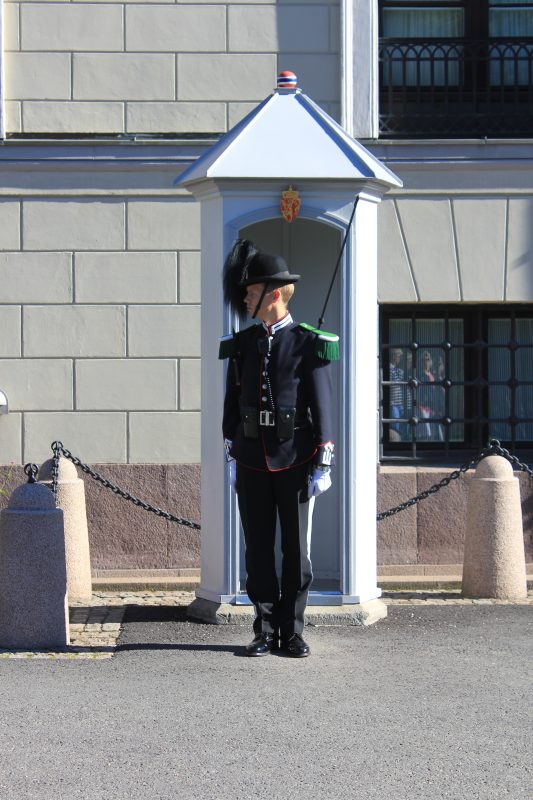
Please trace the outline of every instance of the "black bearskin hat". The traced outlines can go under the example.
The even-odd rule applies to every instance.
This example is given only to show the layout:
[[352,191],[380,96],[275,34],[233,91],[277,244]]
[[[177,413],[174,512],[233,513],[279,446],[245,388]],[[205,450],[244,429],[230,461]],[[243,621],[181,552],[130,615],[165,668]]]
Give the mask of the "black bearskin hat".
[[287,265],[282,257],[260,252],[251,241],[239,238],[233,246],[226,259],[223,272],[223,279],[224,299],[241,320],[246,319],[246,309],[244,305],[244,300],[247,286],[256,283],[267,283],[277,287],[290,283],[296,282],[300,279],[299,275],[289,273]]

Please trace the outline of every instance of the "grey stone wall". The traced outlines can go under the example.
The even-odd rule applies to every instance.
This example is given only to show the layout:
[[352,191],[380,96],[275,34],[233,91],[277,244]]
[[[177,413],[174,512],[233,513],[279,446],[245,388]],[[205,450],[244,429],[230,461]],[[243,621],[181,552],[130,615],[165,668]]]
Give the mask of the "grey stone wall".
[[103,196],[43,196],[0,198],[0,227],[3,249],[0,253],[0,385],[9,398],[10,413],[0,419],[0,463],[45,460],[52,440],[58,438],[87,461],[174,463],[199,462],[200,408],[200,321],[199,206],[183,197]]
[[5,40],[6,132],[11,133],[185,133],[226,131],[275,88],[276,73],[281,69],[293,69],[299,76],[302,88],[334,115],[339,117],[339,0],[292,0],[278,3],[271,0],[252,0],[245,2],[151,0],[118,2],[70,2],[5,0]]

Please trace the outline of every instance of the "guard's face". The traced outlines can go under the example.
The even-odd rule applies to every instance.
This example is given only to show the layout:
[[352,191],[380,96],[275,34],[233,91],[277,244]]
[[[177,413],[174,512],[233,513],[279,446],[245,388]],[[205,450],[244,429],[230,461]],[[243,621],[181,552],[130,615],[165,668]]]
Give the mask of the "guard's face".
[[[248,314],[251,317],[254,312],[263,292],[264,286],[263,282],[257,284],[253,284],[246,287],[245,303]],[[263,313],[268,311],[272,306],[273,300],[273,291],[269,291],[265,295],[256,316],[261,319]]]

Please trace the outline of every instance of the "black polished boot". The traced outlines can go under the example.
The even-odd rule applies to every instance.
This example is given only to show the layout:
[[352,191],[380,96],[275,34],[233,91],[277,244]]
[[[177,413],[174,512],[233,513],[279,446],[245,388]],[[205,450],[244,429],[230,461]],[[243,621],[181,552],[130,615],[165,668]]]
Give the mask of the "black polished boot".
[[268,655],[273,650],[277,648],[278,640],[275,634],[268,632],[261,632],[256,634],[252,642],[247,645],[245,649],[245,655],[255,657]]
[[301,658],[309,656],[311,652],[310,646],[305,641],[301,635],[297,633],[292,634],[283,638],[281,642],[281,647],[290,657]]

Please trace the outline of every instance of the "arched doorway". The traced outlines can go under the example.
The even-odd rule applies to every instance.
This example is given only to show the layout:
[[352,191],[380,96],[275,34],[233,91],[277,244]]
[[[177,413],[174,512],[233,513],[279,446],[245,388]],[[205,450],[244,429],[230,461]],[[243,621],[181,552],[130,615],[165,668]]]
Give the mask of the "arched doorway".
[[[238,235],[252,240],[265,251],[282,255],[286,259],[290,270],[302,276],[291,304],[291,314],[295,320],[317,325],[331,280],[341,245],[341,231],[321,222],[300,218],[289,224],[282,219],[275,219],[254,223],[241,229]],[[341,580],[342,525],[342,450],[338,449],[333,475],[333,487],[316,502],[314,515],[311,554],[314,576],[312,591],[321,593],[342,592]],[[324,329],[341,333],[341,281],[338,273],[328,305]],[[336,362],[333,366],[334,392],[336,406],[334,410],[334,433],[337,446],[342,442],[341,422],[342,418],[342,385],[340,364]],[[241,567],[240,582],[244,592],[245,576]],[[241,552],[240,565],[244,564],[241,536]]]

